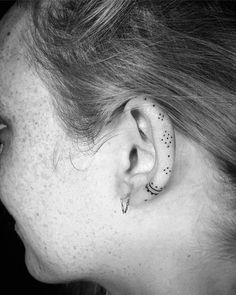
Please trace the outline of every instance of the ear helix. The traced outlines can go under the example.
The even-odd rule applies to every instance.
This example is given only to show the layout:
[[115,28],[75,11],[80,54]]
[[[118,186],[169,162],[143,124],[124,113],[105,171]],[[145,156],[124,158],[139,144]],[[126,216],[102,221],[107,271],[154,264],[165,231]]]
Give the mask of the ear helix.
[[[157,108],[155,104],[152,105],[152,111],[150,108],[150,102],[149,104],[150,112],[154,112],[154,117],[156,116],[160,123],[153,133],[154,141],[156,144],[156,155],[157,155],[154,169],[155,173],[155,177],[148,183],[146,184],[145,189],[148,195],[145,201],[151,200],[161,193],[165,188],[170,178],[173,166],[174,161],[175,145],[175,139],[174,130],[171,122],[169,118],[163,112],[156,109]],[[147,97],[143,99],[147,102]]]
[[[165,115],[155,103],[151,104],[147,100],[147,98],[144,98],[144,101],[148,102],[146,111],[150,113],[149,117],[152,122],[153,130],[153,140],[155,148],[156,160],[153,169],[154,176],[149,183],[146,184],[144,189],[146,194],[144,200],[145,202],[150,201],[158,196],[165,188],[170,178],[174,162],[175,154],[175,139],[174,130],[171,122],[168,116]],[[128,193],[125,197],[120,199],[122,212],[123,214],[127,213],[129,207],[130,201],[130,194]],[[155,128],[155,125],[159,127]],[[157,120],[159,121],[157,125]]]

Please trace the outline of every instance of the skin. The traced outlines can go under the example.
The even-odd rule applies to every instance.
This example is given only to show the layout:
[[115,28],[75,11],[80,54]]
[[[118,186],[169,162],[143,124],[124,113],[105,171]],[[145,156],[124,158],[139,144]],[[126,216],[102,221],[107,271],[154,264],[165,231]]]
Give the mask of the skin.
[[[96,154],[82,153],[82,144],[69,138],[64,131],[52,105],[52,99],[47,89],[34,70],[26,63],[25,50],[22,41],[22,34],[26,28],[27,15],[21,8],[13,7],[0,23],[0,90],[1,116],[7,120],[8,129],[4,131],[5,145],[0,158],[0,182],[1,200],[16,221],[17,231],[21,238],[26,250],[26,265],[30,273],[38,280],[50,283],[73,281],[81,279],[92,280],[101,284],[114,295],[123,294],[179,294],[183,295],[230,294],[233,280],[232,268],[216,259],[214,248],[208,235],[211,219],[215,212],[214,205],[207,193],[213,192],[214,170],[206,161],[207,155],[202,149],[175,130],[175,162],[167,188],[159,197],[149,203],[144,201],[149,194],[143,190],[145,183],[143,179],[150,181],[150,175],[155,176],[156,170],[152,168],[157,156],[152,150],[158,143],[151,140],[150,132],[155,132],[155,128],[148,121],[154,119],[150,113],[143,117],[143,131],[149,139],[149,145],[142,139],[132,116],[127,111],[114,126],[112,138],[104,144]],[[129,210],[126,215],[121,213],[120,200],[131,186],[132,197]],[[127,172],[130,165],[130,154],[134,144],[138,145],[138,153],[134,167]],[[130,179],[136,179],[137,175],[138,170],[144,177],[132,187]],[[141,98],[133,103],[140,105]],[[140,108],[141,113],[145,114],[145,110]]]

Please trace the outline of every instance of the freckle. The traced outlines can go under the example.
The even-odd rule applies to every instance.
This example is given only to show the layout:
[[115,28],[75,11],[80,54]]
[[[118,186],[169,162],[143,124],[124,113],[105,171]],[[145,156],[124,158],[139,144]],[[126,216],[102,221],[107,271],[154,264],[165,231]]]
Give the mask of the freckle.
[[39,216],[39,213],[37,211],[36,216]]
[[10,36],[12,34],[9,32],[8,31],[7,36]]

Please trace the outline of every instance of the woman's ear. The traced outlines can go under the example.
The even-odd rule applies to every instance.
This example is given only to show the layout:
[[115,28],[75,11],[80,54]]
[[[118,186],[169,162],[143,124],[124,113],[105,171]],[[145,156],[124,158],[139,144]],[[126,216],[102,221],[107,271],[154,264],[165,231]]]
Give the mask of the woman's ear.
[[[154,199],[166,188],[170,179],[175,158],[175,136],[172,122],[168,116],[155,101],[149,99],[144,97],[132,99],[126,104],[124,111],[123,124],[120,125],[127,141],[119,152],[121,157],[119,172],[117,176],[117,185],[122,204],[123,213],[127,211],[129,205],[132,207]],[[128,201],[124,207],[125,200]]]

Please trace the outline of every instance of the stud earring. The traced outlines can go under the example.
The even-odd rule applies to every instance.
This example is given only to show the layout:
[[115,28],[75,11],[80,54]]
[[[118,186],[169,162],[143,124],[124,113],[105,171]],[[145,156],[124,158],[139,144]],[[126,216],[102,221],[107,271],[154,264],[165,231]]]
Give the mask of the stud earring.
[[123,215],[124,214],[126,214],[128,210],[130,200],[130,196],[129,196],[124,199],[120,199],[121,203],[121,207]]

